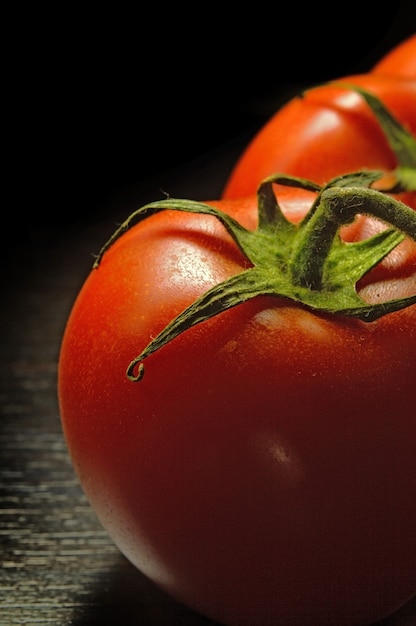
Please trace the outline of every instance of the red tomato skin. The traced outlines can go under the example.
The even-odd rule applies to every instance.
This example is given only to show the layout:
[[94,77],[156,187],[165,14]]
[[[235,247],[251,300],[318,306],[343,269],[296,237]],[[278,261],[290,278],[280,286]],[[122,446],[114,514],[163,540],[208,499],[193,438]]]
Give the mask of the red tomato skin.
[[412,80],[416,80],[416,33],[400,43],[385,55],[374,67],[372,72],[380,75],[396,77]]
[[[320,184],[326,183],[333,177],[365,168],[390,172],[396,167],[397,162],[377,121],[368,106],[358,94],[329,85],[312,88],[301,98],[294,98],[278,110],[255,136],[245,149],[231,172],[222,195],[226,199],[237,198],[256,193],[259,183],[268,176],[279,172],[310,179]],[[396,117],[412,134],[416,136],[416,81],[393,78],[372,74],[343,77],[340,82],[354,84],[374,93]]]
[[[145,376],[139,384],[126,379],[126,367],[156,333],[203,291],[248,265],[217,220],[167,210],[131,228],[105,254],[99,267],[90,273],[71,311],[60,352],[58,387],[62,423],[72,460],[88,499],[120,550],[152,581],[182,603],[228,626],[353,626],[369,624],[392,613],[416,593],[416,466],[416,385],[416,305],[372,323],[314,314],[279,298],[260,297],[190,329],[147,359]],[[255,197],[233,202],[213,202],[251,228],[257,223]],[[305,193],[284,191],[286,210],[297,219],[305,202]],[[402,274],[416,273],[413,264]]]

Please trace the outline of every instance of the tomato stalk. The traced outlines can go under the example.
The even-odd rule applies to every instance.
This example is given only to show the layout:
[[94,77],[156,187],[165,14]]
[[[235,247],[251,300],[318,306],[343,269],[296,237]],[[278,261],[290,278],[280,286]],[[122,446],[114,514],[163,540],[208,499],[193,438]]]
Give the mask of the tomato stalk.
[[382,129],[391,149],[395,156],[398,164],[394,172],[393,179],[394,183],[387,186],[383,186],[382,189],[391,193],[398,193],[402,191],[416,191],[416,140],[390,112],[377,97],[366,90],[355,85],[345,84],[341,82],[334,82],[333,85],[357,92],[367,103],[375,116]]
[[304,230],[291,264],[294,283],[316,290],[322,289],[324,285],[325,263],[336,235],[340,227],[351,223],[358,213],[371,215],[395,226],[398,230],[416,240],[416,226],[414,218],[414,211],[375,190],[349,187],[347,188],[330,188],[322,192],[318,209],[305,226]]
[[[134,223],[162,210],[176,210],[214,216],[221,222],[250,263],[250,267],[215,286],[206,292],[168,324],[128,366],[127,375],[131,381],[140,381],[144,372],[143,360],[190,328],[250,299],[264,295],[284,298],[320,313],[343,315],[369,322],[416,303],[416,295],[374,304],[365,303],[356,291],[356,283],[398,245],[407,235],[416,241],[416,213],[402,202],[368,187],[382,175],[378,172],[359,172],[334,179],[322,188],[310,181],[284,175],[274,175],[262,182],[258,191],[258,224],[256,230],[248,230],[228,214],[207,204],[185,200],[172,199],[150,203],[132,213],[102,248],[94,264],[96,269],[104,253],[121,234]],[[275,195],[274,184],[289,185],[315,191],[318,195],[310,210],[299,224],[294,224],[285,218]],[[352,222],[358,213],[376,217],[391,226],[368,239],[352,243],[343,242],[338,232],[342,226]]]

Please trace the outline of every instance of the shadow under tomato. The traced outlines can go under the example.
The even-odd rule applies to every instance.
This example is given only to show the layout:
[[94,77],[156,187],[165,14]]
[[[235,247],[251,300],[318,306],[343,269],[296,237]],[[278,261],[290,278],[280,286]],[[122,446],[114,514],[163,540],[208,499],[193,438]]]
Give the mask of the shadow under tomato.
[[382,620],[373,626],[416,626],[416,594],[410,602],[409,602],[391,616],[388,618]]
[[[75,626],[113,626],[117,623],[127,626],[221,626],[221,625],[195,612],[174,600],[158,588],[132,565],[121,554],[115,560],[113,568],[105,579],[101,575],[100,579],[91,590],[90,597],[85,599],[84,606],[71,622]],[[391,616],[368,626],[416,626],[416,595],[412,600]]]
[[102,575],[90,592],[90,597],[85,598],[82,609],[75,613],[72,622],[73,626],[113,626],[118,623],[127,626],[220,626],[211,620],[176,602],[151,582],[132,565],[121,554],[115,560],[112,570],[108,572],[108,578]]

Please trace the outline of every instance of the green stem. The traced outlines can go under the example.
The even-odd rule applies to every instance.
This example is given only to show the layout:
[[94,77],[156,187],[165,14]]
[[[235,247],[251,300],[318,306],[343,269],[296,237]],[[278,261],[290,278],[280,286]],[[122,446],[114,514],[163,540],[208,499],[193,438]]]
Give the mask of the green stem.
[[[177,315],[128,365],[127,376],[132,382],[141,380],[144,373],[143,360],[192,327],[226,311],[259,296],[283,298],[316,312],[342,315],[369,323],[383,316],[416,304],[416,294],[372,304],[362,300],[356,289],[357,282],[388,255],[407,235],[416,241],[416,212],[404,204],[381,192],[367,187],[380,176],[378,172],[365,172],[337,177],[322,188],[311,182],[278,174],[268,178],[260,185],[258,195],[258,228],[249,231],[228,214],[210,205],[186,200],[168,200],[148,204],[132,213],[103,246],[98,255],[93,268],[98,269],[102,257],[113,243],[132,224],[166,209],[213,216],[218,219],[250,263],[250,267],[214,286]],[[295,224],[286,219],[273,192],[275,182],[314,191],[318,194],[309,212],[299,223]],[[392,226],[363,241],[345,243],[339,235],[340,227],[353,221],[357,213],[375,217]]]
[[305,225],[293,254],[291,262],[291,271],[294,284],[314,290],[322,289],[325,264],[334,240],[341,226],[351,223],[357,214],[364,214],[375,217],[392,226],[416,241],[416,212],[401,202],[372,189],[347,187],[331,187],[322,192],[319,205],[311,218]]
[[[415,170],[416,166],[416,139],[394,116],[384,105],[378,97],[364,89],[357,86],[340,82],[334,82],[333,84],[340,87],[357,92],[366,101],[379,123],[390,146],[396,157],[399,169],[408,170]],[[415,181],[414,178],[410,181],[413,185],[412,189],[415,190],[414,183]]]

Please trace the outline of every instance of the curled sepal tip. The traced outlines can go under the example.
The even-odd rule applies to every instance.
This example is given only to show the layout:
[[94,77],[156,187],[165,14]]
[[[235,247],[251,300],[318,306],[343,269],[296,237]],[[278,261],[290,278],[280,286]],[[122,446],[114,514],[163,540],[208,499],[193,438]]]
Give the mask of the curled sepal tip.
[[130,363],[127,369],[126,374],[128,379],[133,382],[139,382],[143,378],[144,374],[144,364],[140,362],[142,358],[137,357]]

